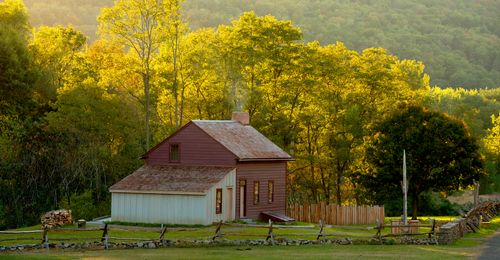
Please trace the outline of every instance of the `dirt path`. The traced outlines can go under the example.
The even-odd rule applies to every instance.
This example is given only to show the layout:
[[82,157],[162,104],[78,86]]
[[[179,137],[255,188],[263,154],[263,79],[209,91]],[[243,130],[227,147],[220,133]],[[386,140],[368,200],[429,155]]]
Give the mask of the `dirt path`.
[[484,245],[484,249],[483,250],[478,258],[479,260],[496,259],[500,259],[500,230],[497,230],[494,235],[490,238],[488,239]]

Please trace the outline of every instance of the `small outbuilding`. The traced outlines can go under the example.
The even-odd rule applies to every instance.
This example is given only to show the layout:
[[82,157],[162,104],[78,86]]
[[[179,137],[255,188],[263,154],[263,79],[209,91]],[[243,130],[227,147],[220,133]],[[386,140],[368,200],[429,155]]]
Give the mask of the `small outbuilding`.
[[294,159],[252,127],[249,123],[248,113],[233,113],[233,120],[193,120],[147,152],[142,158],[146,164],[111,187],[112,201],[112,221],[176,224],[209,224],[220,221],[231,221],[237,219],[245,219],[286,218],[286,180],[287,162]]

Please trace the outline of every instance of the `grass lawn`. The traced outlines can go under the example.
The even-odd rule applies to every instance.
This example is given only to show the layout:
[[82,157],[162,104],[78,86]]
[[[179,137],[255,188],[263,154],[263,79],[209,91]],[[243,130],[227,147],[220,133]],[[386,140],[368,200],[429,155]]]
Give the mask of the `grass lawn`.
[[363,258],[396,259],[452,259],[474,257],[477,251],[474,246],[425,246],[403,245],[355,245],[343,246],[310,245],[306,246],[290,246],[282,247],[278,246],[238,247],[175,248],[149,249],[138,249],[98,251],[61,251],[51,250],[50,252],[42,251],[17,254],[0,255],[0,259],[4,257],[7,259],[167,259],[165,258],[174,259],[323,259],[342,258],[359,259]]
[[[174,259],[316,259],[348,258],[353,259],[369,258],[388,259],[451,259],[470,258],[479,255],[482,248],[481,244],[500,227],[500,216],[492,220],[477,233],[470,233],[452,245],[427,246],[411,245],[318,245],[296,246],[230,246],[183,248],[139,249],[85,250],[67,250],[57,249],[4,253],[0,253],[0,259],[163,259],[167,258]],[[329,227],[326,232],[339,233],[339,237],[355,237],[351,235],[369,236],[374,234],[374,230],[369,230],[370,226]],[[216,227],[209,227],[193,230],[180,230],[169,232],[165,239],[172,239],[172,237],[187,237],[191,238],[198,236],[210,237]],[[155,238],[160,234],[155,231],[132,231],[111,229],[110,236],[117,236]],[[292,239],[299,234],[311,234],[299,237],[306,239],[314,236],[318,228],[301,230],[293,229],[276,229],[275,232]],[[240,229],[234,228],[239,233],[260,235],[255,239],[263,239],[268,232],[265,228],[248,228]],[[100,237],[101,231],[65,233],[56,235],[61,237],[90,236]],[[224,229],[230,234],[233,227],[225,227]]]

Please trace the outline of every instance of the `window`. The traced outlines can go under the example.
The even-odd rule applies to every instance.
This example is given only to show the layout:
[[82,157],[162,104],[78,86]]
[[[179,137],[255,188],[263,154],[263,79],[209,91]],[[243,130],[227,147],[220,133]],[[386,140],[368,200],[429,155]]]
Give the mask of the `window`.
[[170,148],[169,155],[170,162],[179,162],[180,160],[179,144],[170,144]]
[[259,202],[259,183],[260,185],[259,181],[254,181],[253,198],[253,200],[254,204],[258,204]]
[[274,181],[270,180],[268,182],[268,203],[273,203],[274,199]]
[[222,212],[222,189],[216,189],[216,214],[221,214]]

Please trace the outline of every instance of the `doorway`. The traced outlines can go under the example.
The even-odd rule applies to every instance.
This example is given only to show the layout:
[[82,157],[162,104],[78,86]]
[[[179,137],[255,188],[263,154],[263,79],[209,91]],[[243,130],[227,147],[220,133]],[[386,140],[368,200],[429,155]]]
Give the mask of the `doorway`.
[[239,183],[239,198],[240,196],[239,205],[239,218],[242,218],[246,216],[246,180],[240,180]]
[[230,221],[234,220],[233,211],[233,188],[227,188],[226,193],[227,202],[226,203],[226,220]]

